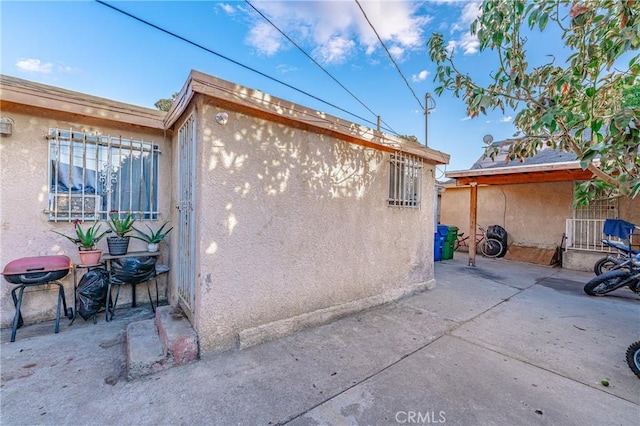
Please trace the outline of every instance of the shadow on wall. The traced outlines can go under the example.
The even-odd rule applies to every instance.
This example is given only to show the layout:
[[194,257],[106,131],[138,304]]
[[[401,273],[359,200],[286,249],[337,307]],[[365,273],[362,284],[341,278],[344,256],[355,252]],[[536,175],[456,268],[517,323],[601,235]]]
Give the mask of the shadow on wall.
[[[228,220],[230,233],[237,222],[233,213],[233,204],[242,200],[249,202],[278,203],[275,199],[286,194],[279,203],[288,209],[297,210],[295,203],[305,202],[307,211],[311,203],[326,199],[341,199],[362,200],[378,175],[377,171],[381,166],[384,156],[381,151],[353,144],[326,136],[268,121],[253,119],[239,113],[231,113],[228,122],[222,126],[214,122],[215,113],[206,114],[203,135],[204,149],[209,155],[206,173],[201,182],[208,192],[210,188],[219,204],[223,200],[229,215]],[[250,123],[250,127],[242,127],[245,123]]]
[[[215,122],[216,107],[207,105],[201,118],[202,152],[206,159],[202,175],[198,177],[201,197],[198,202],[204,217],[200,218],[205,234],[201,235],[206,242],[205,254],[211,255],[217,252],[221,243],[225,246],[252,245],[270,246],[278,240],[280,245],[273,250],[280,251],[285,243],[289,247],[306,244],[300,240],[314,238],[325,238],[325,243],[333,244],[338,231],[344,233],[366,220],[366,215],[386,208],[385,195],[376,190],[370,198],[372,186],[386,188],[379,180],[384,173],[384,153],[379,150],[357,145],[328,136],[249,116],[236,112],[230,112],[227,122],[222,125]],[[318,226],[331,228],[323,232]],[[299,250],[313,250],[301,246]],[[333,241],[326,234],[334,235]]]

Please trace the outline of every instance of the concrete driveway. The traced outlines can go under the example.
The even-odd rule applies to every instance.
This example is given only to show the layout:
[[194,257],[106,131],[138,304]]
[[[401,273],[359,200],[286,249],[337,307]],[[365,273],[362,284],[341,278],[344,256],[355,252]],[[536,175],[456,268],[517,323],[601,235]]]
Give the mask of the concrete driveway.
[[[4,425],[35,424],[166,424],[211,425],[252,424],[335,425],[356,424],[387,425],[410,424],[501,425],[568,425],[603,424],[634,425],[640,423],[640,381],[625,364],[624,354],[628,344],[640,339],[640,299],[626,289],[598,299],[584,295],[582,287],[592,274],[498,260],[478,259],[477,268],[466,267],[466,258],[456,253],[459,258],[436,263],[436,289],[243,351],[206,357],[200,361],[130,382],[125,381],[124,329],[130,321],[151,317],[148,309],[120,310],[113,323],[80,321],[70,327],[64,322],[58,335],[54,335],[52,322],[19,329],[16,343],[8,343],[10,330],[2,329],[0,422]],[[601,384],[603,378],[611,383],[607,388]]]

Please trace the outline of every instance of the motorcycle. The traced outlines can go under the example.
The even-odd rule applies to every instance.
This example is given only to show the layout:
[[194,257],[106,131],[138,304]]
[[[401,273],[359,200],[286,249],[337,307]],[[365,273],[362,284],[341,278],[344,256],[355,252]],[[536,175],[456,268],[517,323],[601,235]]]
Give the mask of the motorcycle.
[[640,254],[634,254],[629,259],[618,266],[618,269],[611,270],[595,277],[584,286],[584,292],[589,295],[594,296],[600,296],[620,288],[627,286],[633,291],[640,294]]
[[640,341],[634,343],[629,346],[626,352],[626,359],[627,363],[636,376],[640,377]]
[[640,254],[640,250],[633,249],[628,245],[621,241],[613,241],[606,239],[602,239],[601,242],[605,245],[613,248],[617,250],[617,255],[609,255],[596,261],[594,268],[594,273],[598,276],[611,270],[619,269],[621,266],[626,264],[633,255]]

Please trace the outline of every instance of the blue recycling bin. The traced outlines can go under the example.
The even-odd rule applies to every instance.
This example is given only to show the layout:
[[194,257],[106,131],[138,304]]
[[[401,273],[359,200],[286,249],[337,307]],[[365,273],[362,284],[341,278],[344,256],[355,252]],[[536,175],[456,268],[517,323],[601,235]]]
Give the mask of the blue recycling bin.
[[445,238],[439,233],[437,232],[435,233],[434,234],[434,261],[441,261],[442,259],[442,255]]

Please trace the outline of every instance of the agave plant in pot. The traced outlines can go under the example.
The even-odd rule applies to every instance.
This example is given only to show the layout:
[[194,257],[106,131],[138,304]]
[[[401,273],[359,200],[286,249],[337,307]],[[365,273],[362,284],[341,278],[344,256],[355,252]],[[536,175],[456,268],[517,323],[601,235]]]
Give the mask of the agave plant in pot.
[[102,252],[102,250],[96,250],[96,244],[106,235],[107,231],[101,231],[101,225],[97,222],[87,229],[86,231],[82,229],[80,220],[74,221],[75,232],[75,236],[69,236],[53,230],[53,232],[66,238],[78,246],[80,259],[81,264],[88,265],[94,265],[99,263]]
[[130,238],[127,234],[133,229],[133,225],[135,222],[130,213],[120,219],[120,214],[115,211],[111,211],[108,224],[112,231],[116,233],[116,236],[111,236],[107,238],[107,242],[110,255],[123,255],[127,253]]
[[150,232],[144,232],[134,227],[134,230],[140,235],[132,237],[147,242],[148,252],[156,252],[158,249],[158,244],[165,240],[166,235],[174,228],[172,227],[165,231],[164,232],[164,228],[170,223],[166,221],[157,231],[153,231],[152,228],[146,225]]

